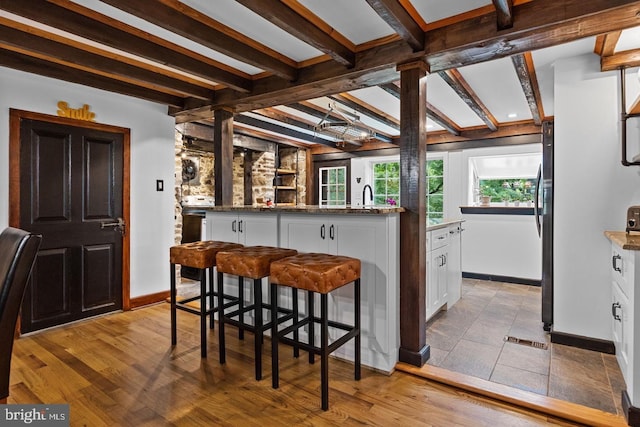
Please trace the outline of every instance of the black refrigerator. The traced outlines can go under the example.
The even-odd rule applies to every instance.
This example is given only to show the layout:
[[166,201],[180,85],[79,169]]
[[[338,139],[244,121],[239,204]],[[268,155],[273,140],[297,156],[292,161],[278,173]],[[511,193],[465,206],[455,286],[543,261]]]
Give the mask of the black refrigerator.
[[542,292],[542,301],[541,312],[544,331],[550,331],[553,323],[553,183],[554,161],[554,126],[553,121],[543,122],[542,131],[542,163],[539,168],[536,186],[536,194],[534,198],[534,214],[539,236],[542,240],[542,277],[541,282]]

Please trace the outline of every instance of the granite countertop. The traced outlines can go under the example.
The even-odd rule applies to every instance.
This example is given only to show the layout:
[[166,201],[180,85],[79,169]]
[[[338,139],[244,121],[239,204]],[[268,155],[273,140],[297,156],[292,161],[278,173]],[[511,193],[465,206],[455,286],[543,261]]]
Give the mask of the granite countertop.
[[447,227],[455,224],[464,222],[466,220],[458,219],[444,219],[441,223],[437,224],[428,225],[426,229],[426,231],[430,231]]
[[227,211],[250,212],[272,212],[309,213],[332,214],[387,214],[404,212],[405,209],[401,207],[395,207],[384,205],[375,205],[368,207],[357,206],[335,207],[327,207],[316,205],[282,206],[270,207],[262,205],[247,206],[219,206],[203,208],[204,210],[222,212]]
[[633,250],[640,250],[640,233],[634,232],[627,233],[623,231],[605,231],[604,233],[607,238],[614,243],[618,245],[624,249]]

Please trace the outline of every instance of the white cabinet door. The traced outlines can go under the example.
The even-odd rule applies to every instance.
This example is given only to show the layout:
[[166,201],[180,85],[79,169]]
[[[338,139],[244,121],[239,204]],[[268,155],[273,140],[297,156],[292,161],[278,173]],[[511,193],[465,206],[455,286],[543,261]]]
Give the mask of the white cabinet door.
[[627,372],[629,364],[629,344],[631,337],[629,336],[630,330],[628,322],[629,320],[629,305],[627,297],[623,293],[618,283],[614,279],[612,287],[612,323],[613,339],[616,350],[616,357],[622,373],[625,378],[627,378]]
[[309,215],[285,215],[281,217],[280,230],[280,243],[282,247],[295,249],[301,252],[312,252],[329,253],[329,230],[324,217],[317,217]]
[[257,213],[249,213],[238,215],[237,231],[238,237],[238,242],[246,246],[269,246],[278,247],[278,241],[277,214],[273,214],[268,212],[259,212]]
[[446,263],[447,245],[439,248],[432,250],[430,254],[427,287],[427,318],[429,318],[439,310],[447,302],[443,298],[446,294],[446,282],[447,278],[446,269]]
[[238,218],[238,214],[233,212],[207,212],[207,231],[209,235],[209,240],[238,243],[239,236],[238,235],[238,227],[239,223]]

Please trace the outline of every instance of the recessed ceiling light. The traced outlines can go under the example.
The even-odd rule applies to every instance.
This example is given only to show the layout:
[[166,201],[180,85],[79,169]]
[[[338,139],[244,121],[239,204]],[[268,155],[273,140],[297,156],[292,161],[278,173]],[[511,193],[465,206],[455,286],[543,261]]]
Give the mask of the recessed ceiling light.
[[434,126],[430,124],[427,124],[426,128],[429,129],[433,128]]
[[509,118],[516,118],[518,116],[517,113],[510,113],[506,116]]

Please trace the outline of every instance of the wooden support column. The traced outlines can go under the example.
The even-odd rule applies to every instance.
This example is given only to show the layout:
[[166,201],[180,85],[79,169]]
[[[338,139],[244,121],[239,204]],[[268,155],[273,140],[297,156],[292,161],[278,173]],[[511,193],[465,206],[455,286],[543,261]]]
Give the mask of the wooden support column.
[[214,179],[215,183],[214,188],[215,206],[231,206],[233,203],[233,112],[228,109],[216,109],[214,112]]
[[399,360],[420,367],[430,358],[430,349],[426,342],[426,181],[426,104],[426,75],[429,67],[423,60],[397,66],[401,78],[400,97],[400,169],[401,203],[405,210],[400,216],[400,341]]

